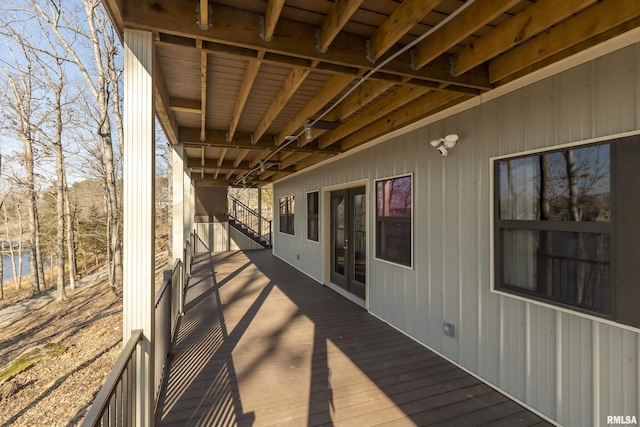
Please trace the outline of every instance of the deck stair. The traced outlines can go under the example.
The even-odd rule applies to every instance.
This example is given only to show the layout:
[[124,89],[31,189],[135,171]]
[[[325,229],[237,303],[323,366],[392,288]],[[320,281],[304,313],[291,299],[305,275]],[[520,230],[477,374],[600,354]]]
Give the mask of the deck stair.
[[271,239],[272,231],[271,227],[272,221],[265,218],[253,209],[249,207],[234,197],[229,196],[228,210],[229,214],[229,225],[233,227],[265,248],[270,248],[272,244]]

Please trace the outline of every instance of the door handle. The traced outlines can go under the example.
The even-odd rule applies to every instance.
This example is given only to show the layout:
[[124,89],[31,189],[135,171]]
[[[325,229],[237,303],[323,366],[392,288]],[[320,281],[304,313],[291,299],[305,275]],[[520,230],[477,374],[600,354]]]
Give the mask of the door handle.
[[345,249],[345,251],[348,247],[348,245],[349,241],[345,239],[345,243],[343,249]]

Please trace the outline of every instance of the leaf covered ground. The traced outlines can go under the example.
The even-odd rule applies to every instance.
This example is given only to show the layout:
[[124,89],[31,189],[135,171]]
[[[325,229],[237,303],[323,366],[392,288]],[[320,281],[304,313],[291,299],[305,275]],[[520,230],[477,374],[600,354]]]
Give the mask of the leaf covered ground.
[[[58,302],[54,299],[20,314],[9,322],[0,322],[0,370],[30,348],[55,343],[66,349],[60,354],[40,360],[26,370],[15,375],[10,381],[14,381],[15,393],[5,399],[0,398],[0,426],[74,426],[80,423],[93,399],[111,370],[122,348],[122,299],[114,295],[109,288],[105,274],[98,274],[86,279],[75,291],[67,290],[68,302]],[[22,295],[15,295],[15,291],[7,290],[12,294],[4,295],[14,303],[29,297],[29,289],[22,289]],[[156,277],[161,276],[161,271],[167,264],[160,263]]]

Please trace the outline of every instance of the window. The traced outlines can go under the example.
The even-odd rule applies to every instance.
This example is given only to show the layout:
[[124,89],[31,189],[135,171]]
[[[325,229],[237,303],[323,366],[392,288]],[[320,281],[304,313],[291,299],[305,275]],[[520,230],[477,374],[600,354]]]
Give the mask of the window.
[[294,196],[287,196],[279,198],[279,228],[280,232],[288,234],[294,235],[294,217],[295,205]]
[[407,266],[412,266],[412,175],[398,177],[376,181],[376,257],[385,260]]
[[[633,240],[640,236],[636,219],[640,213],[640,203],[628,201],[639,198],[628,191],[628,183],[637,181],[637,165],[640,161],[640,138],[633,137],[604,143],[580,146],[494,161],[495,186],[494,213],[495,288],[501,290],[626,323],[640,325],[640,318],[625,300],[640,295],[636,287],[615,289],[615,283],[621,283],[622,276],[637,277],[637,271],[632,262],[613,255],[639,250]],[[616,233],[624,228],[625,233]]]
[[313,192],[307,193],[307,239],[313,241],[318,242],[319,238],[319,228],[318,217],[319,209],[318,205],[319,197],[319,193],[317,191]]

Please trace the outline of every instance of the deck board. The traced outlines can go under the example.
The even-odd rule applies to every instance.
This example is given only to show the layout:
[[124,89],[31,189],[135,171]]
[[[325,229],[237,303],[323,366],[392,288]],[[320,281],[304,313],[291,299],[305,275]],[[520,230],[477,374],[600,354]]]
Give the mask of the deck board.
[[333,425],[347,426],[474,425],[550,425],[537,416],[337,294],[284,263],[266,250],[199,255],[194,264],[185,303],[185,314],[180,320],[168,371],[161,391],[157,412],[158,426],[268,426],[283,425],[300,426]]

